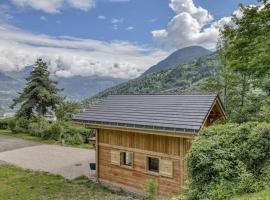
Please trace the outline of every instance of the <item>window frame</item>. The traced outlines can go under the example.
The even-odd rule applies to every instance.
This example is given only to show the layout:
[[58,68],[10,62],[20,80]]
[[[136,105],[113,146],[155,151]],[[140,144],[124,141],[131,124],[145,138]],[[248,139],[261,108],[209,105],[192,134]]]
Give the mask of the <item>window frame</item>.
[[[159,177],[160,173],[160,158],[156,156],[147,155],[146,158],[146,172],[152,175],[158,175]],[[158,159],[158,171],[153,171],[149,170],[149,159],[151,158]]]
[[[131,169],[133,169],[134,165],[134,152],[128,151],[121,151],[120,154],[120,166],[123,167]],[[124,164],[124,160],[125,156],[126,153],[130,153],[131,155],[131,165],[128,165]]]

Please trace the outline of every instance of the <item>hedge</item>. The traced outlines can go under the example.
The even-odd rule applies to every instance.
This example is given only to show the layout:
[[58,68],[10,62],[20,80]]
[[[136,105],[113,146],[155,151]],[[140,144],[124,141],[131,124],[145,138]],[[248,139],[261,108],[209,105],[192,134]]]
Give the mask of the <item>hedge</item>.
[[188,156],[188,183],[187,198],[192,200],[211,199],[219,200],[229,198],[234,195],[238,194],[255,192],[262,190],[269,180],[270,158],[270,124],[264,123],[250,122],[239,125],[240,124],[233,124],[217,125],[204,129],[194,142]]

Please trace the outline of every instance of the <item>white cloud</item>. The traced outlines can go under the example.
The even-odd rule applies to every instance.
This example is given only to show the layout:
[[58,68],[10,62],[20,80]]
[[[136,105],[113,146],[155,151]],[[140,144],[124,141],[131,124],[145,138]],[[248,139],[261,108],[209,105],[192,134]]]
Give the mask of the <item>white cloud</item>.
[[123,23],[124,19],[123,18],[117,19],[119,18],[113,18],[111,21],[112,24],[116,24]]
[[105,16],[101,15],[100,16],[99,14],[98,19],[103,20],[107,19],[106,18]]
[[134,27],[132,26],[130,26],[125,29],[129,31],[131,30],[134,30]]
[[169,5],[176,14],[170,21],[165,29],[157,30],[152,31],[152,35],[158,42],[163,47],[176,49],[185,47],[193,45],[198,45],[203,46],[210,49],[214,49],[219,35],[219,29],[223,23],[231,18],[225,17],[219,21],[214,21],[212,15],[205,9],[201,7],[196,7],[193,2],[193,0],[171,0],[171,2]]
[[90,9],[95,7],[95,1],[93,0],[67,0],[68,4],[73,8],[83,10],[81,11],[86,11],[90,10]]
[[94,7],[95,7],[95,1],[93,0],[10,0],[13,4],[19,7],[26,8],[24,7],[29,7],[33,9],[43,11],[47,13],[56,14],[54,13],[59,13],[65,6],[68,7],[81,10],[83,11],[87,11]]
[[38,35],[21,30],[14,27],[1,25],[0,28],[0,70],[10,71],[22,69],[25,66],[33,64],[37,58],[43,58],[48,62],[50,71],[59,76],[72,76],[76,75],[89,76],[94,75],[106,77],[125,78],[135,78],[145,71],[148,67],[154,64],[168,55],[168,52],[163,51],[145,46],[138,45],[123,41],[117,41],[107,42],[95,40],[75,38],[66,36],[58,37],[51,37],[47,35]]
[[41,16],[40,19],[40,20],[45,21],[47,21],[47,18],[45,16]]

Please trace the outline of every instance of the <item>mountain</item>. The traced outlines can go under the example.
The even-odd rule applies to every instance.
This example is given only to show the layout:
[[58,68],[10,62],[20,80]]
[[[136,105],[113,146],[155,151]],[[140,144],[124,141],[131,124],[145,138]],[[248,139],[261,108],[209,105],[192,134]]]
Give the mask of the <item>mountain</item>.
[[0,73],[0,81],[3,82],[13,81],[13,78],[10,77],[1,72]]
[[[107,88],[111,87],[126,81],[125,79],[120,79],[107,77],[91,76],[85,77],[81,76],[65,77],[59,77],[52,75],[52,79],[58,81],[58,88],[65,89],[61,93],[61,95],[67,97],[68,100],[79,101],[88,97],[90,97],[102,91]],[[6,113],[10,113],[15,112],[8,108],[12,102],[12,101],[24,87],[26,82],[25,78],[29,76],[29,75],[32,70],[33,66],[28,66],[19,71],[5,72],[0,72],[0,116]]]
[[87,104],[91,103],[96,100],[101,99],[109,95],[116,94],[129,94],[168,93],[177,93],[189,91],[193,88],[192,90],[195,90],[197,84],[209,77],[214,75],[219,72],[220,66],[220,61],[217,53],[211,53],[213,54],[203,56],[199,58],[193,60],[185,64],[174,65],[176,66],[167,70],[149,74],[143,75],[138,78],[129,81],[107,89],[93,97],[85,100],[84,103]]
[[112,87],[125,81],[127,80],[123,79],[120,79],[108,77],[91,76],[87,77],[79,76],[74,76],[72,77],[66,77],[68,78],[62,77],[54,77],[54,79],[58,81],[58,87],[64,89],[62,93],[62,95],[67,97],[68,99],[73,100],[81,100],[94,95],[104,90],[105,89]]
[[176,65],[184,64],[189,62],[193,60],[194,59],[200,58],[200,57],[211,54],[212,52],[202,47],[198,46],[190,46],[176,51],[170,55],[165,59],[161,61],[157,64],[149,68],[144,74],[144,75],[152,73],[157,72],[164,70],[167,70],[175,66]]

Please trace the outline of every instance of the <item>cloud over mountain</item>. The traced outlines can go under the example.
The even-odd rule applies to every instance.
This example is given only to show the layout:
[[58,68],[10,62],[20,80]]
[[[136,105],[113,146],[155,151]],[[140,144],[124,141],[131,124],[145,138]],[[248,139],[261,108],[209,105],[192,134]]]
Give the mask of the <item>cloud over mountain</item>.
[[229,18],[224,18],[219,21],[215,21],[212,15],[205,9],[199,6],[197,8],[192,0],[171,0],[169,7],[174,11],[176,15],[170,20],[166,28],[159,30],[155,30],[151,32],[153,36],[161,46],[169,48],[173,48],[177,49],[186,47],[194,45],[199,45],[209,49],[214,49],[219,35],[219,31],[220,25],[224,24],[224,22],[229,20]]
[[23,66],[32,65],[38,57],[44,58],[49,64],[50,70],[59,76],[72,76],[76,75],[89,76],[95,75],[103,77],[125,78],[133,78],[138,76],[146,70],[150,66],[156,63],[156,61],[165,57],[168,53],[164,51],[123,41],[117,41],[107,42],[89,39],[82,39],[65,36],[59,37],[51,37],[47,35],[39,35],[24,31],[14,27],[6,25],[0,25],[0,70],[8,71],[21,69]]

